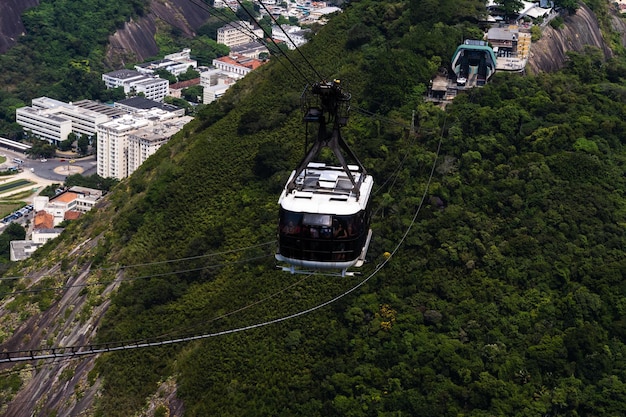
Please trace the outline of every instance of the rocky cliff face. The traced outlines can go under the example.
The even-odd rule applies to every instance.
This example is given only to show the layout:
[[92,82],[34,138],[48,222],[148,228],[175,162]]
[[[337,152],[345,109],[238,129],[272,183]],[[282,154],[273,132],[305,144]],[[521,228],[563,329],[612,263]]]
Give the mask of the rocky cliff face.
[[[559,29],[555,29],[548,25],[543,30],[541,40],[532,43],[528,66],[532,73],[547,72],[552,72],[563,68],[567,58],[566,53],[570,51],[582,52],[586,46],[593,46],[603,50],[606,59],[614,56],[604,40],[599,28],[596,16],[587,6],[582,3],[576,14],[564,18],[565,25]],[[616,18],[616,23],[623,26],[615,28],[621,32],[626,34],[624,24],[620,20]]]
[[195,30],[204,24],[209,17],[209,12],[195,3],[187,0],[152,0],[150,4],[150,12],[142,18],[128,22],[125,26],[110,37],[106,55],[106,65],[112,68],[122,68],[128,63],[143,62],[148,58],[154,56],[159,52],[155,39],[158,28],[164,25],[175,27],[187,36],[191,37],[195,35]]
[[12,46],[16,43],[17,39],[24,31],[24,27],[21,18],[22,12],[39,4],[39,0],[0,0],[0,53],[4,53]]

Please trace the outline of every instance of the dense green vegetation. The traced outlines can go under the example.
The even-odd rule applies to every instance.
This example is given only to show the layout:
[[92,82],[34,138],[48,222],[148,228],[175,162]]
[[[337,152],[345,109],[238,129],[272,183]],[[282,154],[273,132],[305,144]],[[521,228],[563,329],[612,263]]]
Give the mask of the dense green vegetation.
[[[15,109],[29,104],[33,97],[47,96],[65,101],[84,99],[100,100],[104,102],[120,98],[120,90],[107,90],[101,79],[102,73],[116,68],[106,68],[105,55],[108,37],[127,22],[130,18],[143,16],[148,9],[147,0],[43,0],[38,7],[27,10],[23,17],[26,35],[20,39],[18,44],[0,57],[0,136],[16,139],[21,137],[21,127],[15,123]],[[156,39],[161,51],[157,59],[186,47],[192,48],[194,56],[201,65],[210,65],[213,59],[228,54],[228,48],[205,35],[205,30],[195,39],[187,39],[177,28],[159,28]],[[223,25],[230,17],[226,16],[217,21]],[[232,20],[238,18],[232,13]]]
[[[352,416],[612,415],[624,411],[626,371],[623,316],[625,254],[624,148],[623,61],[601,62],[596,54],[572,55],[569,68],[559,74],[528,77],[498,75],[492,84],[457,98],[446,113],[421,102],[419,93],[437,67],[446,64],[460,38],[476,35],[471,18],[479,8],[468,2],[427,17],[424,2],[396,3],[356,2],[303,50],[319,72],[349,82],[354,107],[385,114],[382,120],[353,114],[345,134],[382,187],[375,196],[374,239],[364,277],[402,240],[423,194],[440,139],[442,146],[427,199],[410,232],[389,263],[359,290],[328,307],[281,324],[173,348],[109,355],[97,367],[106,385],[100,415],[120,415],[140,408],[157,383],[174,374],[188,415],[333,415]],[[114,227],[106,240],[119,249],[114,260],[123,264],[190,258],[186,261],[147,266],[127,271],[129,277],[149,277],[122,286],[102,326],[101,342],[217,332],[274,319],[310,308],[347,290],[363,278],[294,277],[273,271],[272,246],[253,247],[274,238],[277,192],[301,154],[303,131],[298,119],[298,84],[282,66],[273,64],[238,84],[232,93],[200,114],[199,121],[113,192]],[[418,110],[418,133],[415,138],[406,132],[412,110]],[[239,247],[245,250],[211,257],[196,257]],[[306,64],[294,55],[293,60],[306,72]]]
[[105,89],[100,77],[104,69],[104,55],[108,36],[123,25],[130,16],[144,15],[146,0],[90,0],[86,1],[70,0],[43,0],[38,7],[27,10],[22,17],[27,32],[18,44],[0,57],[0,135],[11,138],[18,137],[21,129],[15,122],[15,109],[28,104],[33,97],[46,96],[69,101],[86,98],[107,101],[113,91]]
[[[198,117],[127,180],[112,189],[107,208],[87,217],[65,235],[65,241],[83,241],[73,236],[86,227],[91,235],[104,234],[92,258],[97,265],[136,265],[124,270],[125,281],[113,299],[98,336],[100,342],[165,339],[244,327],[309,309],[351,289],[374,271],[386,251],[395,252],[389,262],[362,286],[327,307],[274,325],[175,346],[111,354],[103,357],[89,379],[104,378],[97,416],[127,416],[138,412],[161,381],[174,376],[188,416],[400,416],[566,416],[623,414],[626,402],[626,289],[622,278],[626,270],[626,149],[625,63],[621,57],[604,63],[596,51],[571,55],[567,69],[557,74],[535,76],[497,75],[491,84],[458,97],[446,112],[422,101],[422,92],[438,66],[446,65],[460,39],[477,37],[476,19],[484,10],[480,1],[391,1],[351,1],[351,5],[302,49],[304,55],[268,64],[238,83],[220,101],[203,109]],[[302,155],[304,139],[299,104],[303,73],[313,77],[309,62],[321,76],[341,79],[353,94],[354,111],[344,135],[377,181],[370,262],[358,277],[293,276],[274,270],[273,256],[278,194],[287,176]],[[416,111],[417,134],[408,132],[412,111]],[[436,173],[428,184],[433,163]]]

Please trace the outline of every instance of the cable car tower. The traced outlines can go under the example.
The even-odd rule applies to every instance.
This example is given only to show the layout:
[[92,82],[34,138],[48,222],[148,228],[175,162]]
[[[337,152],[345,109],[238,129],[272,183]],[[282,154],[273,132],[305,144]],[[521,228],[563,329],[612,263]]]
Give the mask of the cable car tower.
[[[317,137],[298,167],[293,171],[278,201],[280,205],[278,236],[279,240],[278,251],[275,256],[278,261],[285,264],[281,268],[292,273],[321,273],[340,276],[353,275],[348,269],[363,266],[371,238],[369,201],[373,185],[373,179],[341,136],[341,128],[347,124],[351,95],[343,90],[338,79],[331,82],[319,82],[307,87],[302,96],[303,120],[306,124],[307,138],[310,123],[318,123]],[[337,159],[338,165],[330,165],[316,160],[323,148],[329,148]]]

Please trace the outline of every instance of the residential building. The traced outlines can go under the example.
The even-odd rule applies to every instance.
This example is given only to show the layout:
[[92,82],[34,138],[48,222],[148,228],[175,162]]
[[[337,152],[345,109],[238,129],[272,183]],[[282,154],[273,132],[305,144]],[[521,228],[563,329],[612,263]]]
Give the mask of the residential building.
[[139,129],[129,134],[128,139],[128,175],[130,175],[144,162],[152,155],[164,144],[168,142],[171,137],[182,129],[184,125],[194,119],[189,116],[179,117],[156,125]]
[[249,58],[244,56],[231,54],[230,56],[226,56],[214,59],[213,62],[213,66],[217,69],[225,73],[232,78],[237,79],[243,78],[246,75],[253,70],[261,66],[264,62],[257,59]]
[[300,23],[314,23],[325,24],[327,20],[327,16],[334,13],[341,12],[341,8],[333,6],[328,7],[312,8],[304,17],[300,19]]
[[[110,120],[110,116],[104,113],[70,103],[63,102],[46,97],[40,97],[32,100],[31,106],[16,109],[16,121],[27,133],[56,144],[66,139],[71,132],[81,135],[93,136],[96,132],[96,125]],[[83,100],[80,104],[86,104]]]
[[125,178],[129,175],[176,132],[193,118],[187,116],[179,117],[177,113],[167,111],[157,108],[153,108],[149,110],[138,111],[98,126],[97,172],[100,176],[121,179]]
[[148,119],[136,117],[132,115],[126,115],[98,126],[97,139],[98,143],[97,148],[97,174],[103,177],[111,177],[121,179],[127,177],[128,173],[127,155],[128,149],[128,136],[133,131],[149,125]]
[[285,43],[289,49],[293,50],[299,47],[307,42],[307,37],[311,32],[311,30],[303,29],[299,26],[287,25],[272,25],[272,38]]
[[64,228],[41,228],[39,229],[34,229],[30,240],[12,241],[10,243],[10,260],[15,262],[29,258],[36,250],[50,240],[56,238],[63,232]]
[[181,74],[187,71],[190,67],[194,69],[198,66],[196,60],[191,59],[190,54],[191,51],[188,47],[179,52],[167,55],[161,60],[153,61],[141,64],[135,66],[135,68],[139,73],[150,75],[154,74],[154,71],[158,69],[164,69],[178,77]]
[[125,94],[128,96],[143,94],[144,97],[151,100],[160,101],[167,95],[169,88],[169,83],[167,80],[141,73],[137,71],[123,69],[103,74],[102,78],[107,88],[112,88],[123,87]]
[[265,54],[269,55],[269,51],[267,47],[262,43],[257,41],[253,41],[231,47],[230,55],[242,56],[250,58],[259,59],[261,54]]
[[225,45],[231,47],[251,42],[263,37],[263,30],[257,27],[253,27],[253,25],[246,21],[235,21],[227,24],[217,30],[217,42]]
[[[34,230],[50,229],[62,222],[64,220],[73,220],[85,213],[93,208],[103,195],[103,191],[84,187],[75,186],[67,190],[62,192],[51,198],[40,196],[35,197],[33,204],[35,212],[34,221]],[[37,239],[33,238],[36,243]]]
[[220,70],[216,69],[212,69],[201,73],[201,84],[203,87],[203,103],[208,104],[218,99],[234,84],[236,80]]
[[65,218],[65,213],[71,210],[75,210],[76,204],[76,199],[78,198],[78,194],[73,192],[66,191],[55,196],[51,199],[48,202],[45,206],[45,211],[50,214],[54,217],[54,226],[60,224]]

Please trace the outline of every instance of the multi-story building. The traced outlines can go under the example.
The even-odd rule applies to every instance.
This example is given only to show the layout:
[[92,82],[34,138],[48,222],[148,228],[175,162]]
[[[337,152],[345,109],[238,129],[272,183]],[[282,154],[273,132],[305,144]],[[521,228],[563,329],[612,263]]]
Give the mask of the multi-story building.
[[217,69],[228,75],[230,77],[234,79],[239,79],[243,77],[253,70],[261,66],[265,62],[256,59],[238,55],[226,56],[214,59],[212,64]]
[[134,171],[163,145],[168,142],[171,137],[182,129],[184,125],[191,121],[193,118],[189,116],[186,116],[166,121],[166,122],[137,130],[129,134],[128,139],[128,175],[131,175]]
[[[172,117],[185,115],[185,109],[169,104],[146,99],[142,97],[132,97],[127,99],[121,100],[114,103],[114,107],[125,114],[129,113],[134,114],[145,114],[145,112],[156,108],[165,112],[172,114]],[[163,119],[162,115],[160,118]]]
[[122,179],[128,176],[143,162],[187,123],[193,119],[187,116],[180,117],[175,113],[155,108],[146,111],[130,114],[98,126],[97,172],[100,176]]
[[197,68],[197,61],[190,58],[190,54],[191,50],[189,48],[185,48],[180,52],[167,55],[161,60],[154,61],[142,64],[136,65],[135,68],[139,73],[153,75],[155,70],[163,68],[174,75],[177,76],[187,71],[190,67]]
[[53,239],[59,236],[63,232],[64,228],[43,228],[39,229],[34,229],[32,233],[31,241],[36,245],[40,246]]
[[195,86],[200,85],[201,81],[200,77],[193,79],[179,82],[172,84],[170,84],[169,89],[169,96],[176,98],[181,98],[183,90]]
[[201,73],[201,84],[203,88],[203,103],[208,104],[218,99],[234,84],[236,80],[220,70],[216,69],[211,69]]
[[73,132],[78,135],[84,134],[88,136],[93,136],[96,132],[96,125],[110,120],[109,115],[68,103],[63,102],[46,97],[40,97],[32,100],[32,105],[28,107],[24,107],[16,109],[16,122],[28,133],[40,138],[56,144],[61,141],[66,140],[69,133]]
[[37,110],[30,107],[24,107],[16,109],[16,122],[23,128],[26,133],[55,144],[67,139],[72,130],[72,124],[69,119]]
[[236,21],[227,24],[217,30],[217,42],[225,45],[231,47],[251,42],[263,37],[263,30],[257,27],[253,27],[253,25],[246,21]]
[[97,135],[98,146],[97,147],[97,174],[102,177],[111,177],[121,179],[127,177],[128,173],[127,155],[128,149],[128,137],[131,132],[149,125],[149,121],[144,118],[139,118],[132,115],[127,115],[99,125]]
[[260,59],[261,54],[265,54],[269,55],[269,51],[267,47],[262,43],[257,41],[253,41],[231,47],[230,55],[239,55],[251,58]]
[[304,29],[298,26],[286,25],[272,25],[272,38],[285,43],[289,49],[293,50],[299,47],[307,42],[307,37],[311,32],[310,30]]
[[91,210],[102,197],[104,193],[100,190],[77,186],[72,186],[68,191],[76,194],[76,204],[73,209],[74,210],[80,213],[85,213]]
[[112,88],[123,87],[124,91],[126,95],[136,95],[143,94],[144,97],[151,100],[160,101],[168,94],[169,84],[167,80],[143,74],[137,71],[123,69],[103,74],[102,78],[107,88]]

